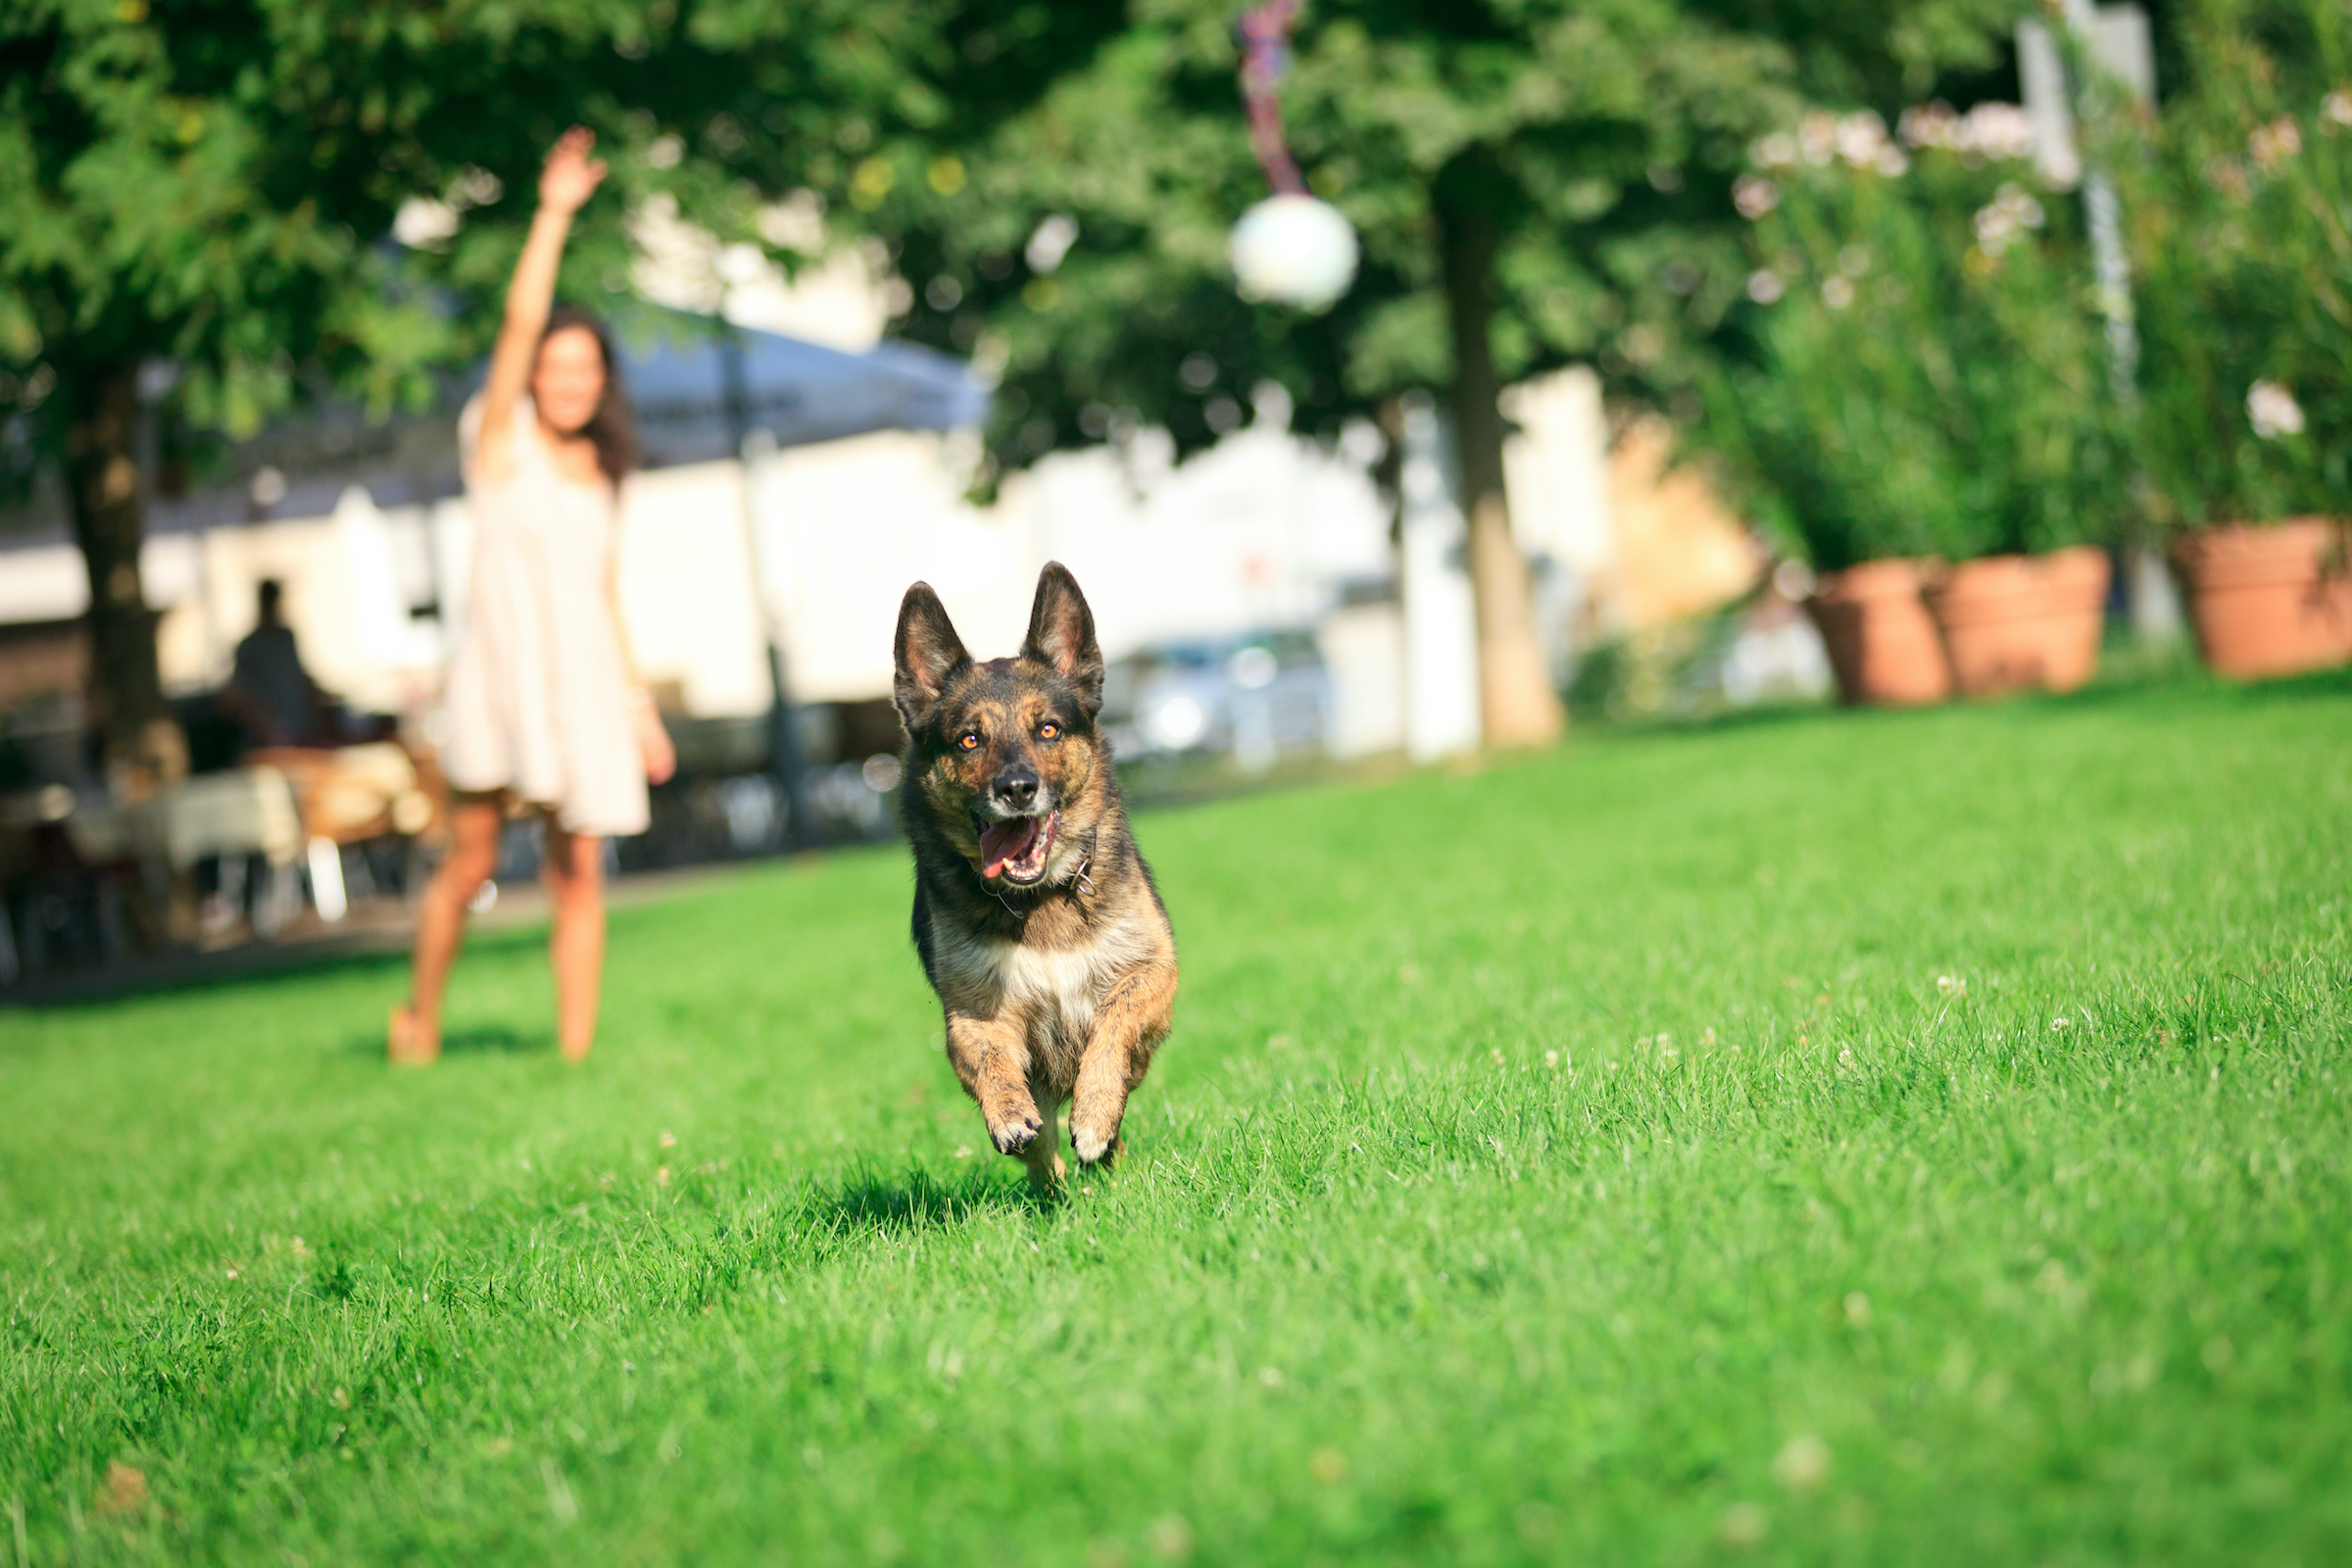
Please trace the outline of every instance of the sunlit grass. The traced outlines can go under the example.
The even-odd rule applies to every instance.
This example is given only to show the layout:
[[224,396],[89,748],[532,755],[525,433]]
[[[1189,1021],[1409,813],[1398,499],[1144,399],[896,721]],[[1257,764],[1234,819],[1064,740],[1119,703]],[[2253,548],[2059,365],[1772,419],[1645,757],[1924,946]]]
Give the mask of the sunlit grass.
[[2198,685],[2080,700],[1601,738],[1474,772],[1267,796],[1144,817],[1186,966],[1177,1032],[1134,1105],[1125,1169],[1037,1205],[956,1089],[905,933],[907,869],[891,849],[752,872],[616,918],[607,1032],[584,1072],[556,1059],[536,938],[485,941],[462,968],[445,1062],[396,1076],[375,1055],[399,967],[378,963],[0,1019],[0,1503],[16,1500],[28,1561],[1461,1562],[2335,1562],[2352,1558],[2352,689],[2339,679],[2246,693]]

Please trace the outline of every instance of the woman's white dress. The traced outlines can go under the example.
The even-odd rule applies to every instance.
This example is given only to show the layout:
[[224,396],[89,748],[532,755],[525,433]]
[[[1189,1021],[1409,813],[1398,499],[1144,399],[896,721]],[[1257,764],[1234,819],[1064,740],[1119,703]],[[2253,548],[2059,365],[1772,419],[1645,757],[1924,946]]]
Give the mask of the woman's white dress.
[[493,481],[480,474],[476,452],[482,405],[477,397],[461,417],[461,441],[475,537],[470,591],[445,695],[449,733],[443,766],[454,789],[471,792],[504,791],[552,811],[563,828],[588,835],[633,835],[649,825],[647,784],[631,722],[630,692],[608,591],[618,511],[611,486],[579,484],[559,472],[527,398],[516,408],[506,473]]

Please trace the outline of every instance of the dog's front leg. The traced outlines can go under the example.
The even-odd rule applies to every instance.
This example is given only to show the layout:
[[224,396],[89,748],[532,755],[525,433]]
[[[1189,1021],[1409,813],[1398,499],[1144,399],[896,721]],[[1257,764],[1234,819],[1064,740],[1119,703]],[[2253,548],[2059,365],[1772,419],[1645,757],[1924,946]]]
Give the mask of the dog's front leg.
[[960,1081],[982,1111],[991,1140],[1002,1154],[1020,1156],[1036,1139],[1044,1121],[1027,1085],[1028,1054],[1024,1029],[1018,1019],[1002,1015],[986,1019],[950,1012],[947,1019],[947,1051]]
[[1098,1008],[1074,1087],[1071,1120],[1072,1145],[1080,1162],[1092,1165],[1114,1153],[1127,1097],[1144,1080],[1153,1050],[1170,1031],[1177,973],[1173,953],[1162,952],[1122,977]]

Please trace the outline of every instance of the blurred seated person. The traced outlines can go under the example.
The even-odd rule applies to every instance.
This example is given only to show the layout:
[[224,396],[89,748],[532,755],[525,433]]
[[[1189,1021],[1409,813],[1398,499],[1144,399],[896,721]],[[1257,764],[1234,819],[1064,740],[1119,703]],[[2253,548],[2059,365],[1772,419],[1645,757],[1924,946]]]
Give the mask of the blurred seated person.
[[220,706],[239,722],[249,750],[335,744],[323,721],[326,700],[302,663],[293,630],[283,622],[281,583],[270,578],[258,585],[258,625],[236,648],[231,677],[220,698]]

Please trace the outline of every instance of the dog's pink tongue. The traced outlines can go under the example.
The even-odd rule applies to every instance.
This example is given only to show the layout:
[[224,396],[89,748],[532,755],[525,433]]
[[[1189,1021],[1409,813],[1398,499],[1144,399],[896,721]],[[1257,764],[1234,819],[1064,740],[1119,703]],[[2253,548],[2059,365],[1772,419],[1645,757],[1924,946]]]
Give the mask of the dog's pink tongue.
[[983,831],[980,840],[984,863],[984,877],[998,877],[1005,863],[1019,858],[1027,853],[1033,844],[1038,827],[1038,818],[1024,817],[1009,819],[990,826]]

